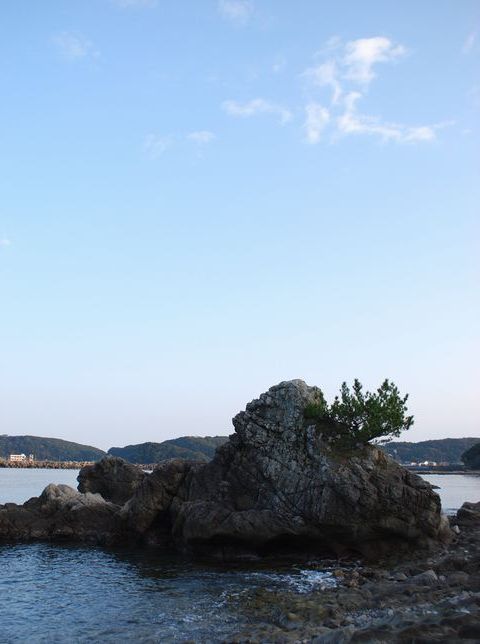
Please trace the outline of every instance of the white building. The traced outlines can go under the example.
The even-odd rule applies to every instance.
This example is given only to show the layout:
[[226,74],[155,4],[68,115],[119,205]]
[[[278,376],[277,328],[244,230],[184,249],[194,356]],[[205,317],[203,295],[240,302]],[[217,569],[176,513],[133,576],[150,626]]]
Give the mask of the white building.
[[27,456],[26,455],[22,453],[23,454],[10,454],[9,459],[9,461],[14,462],[22,462],[27,460]]

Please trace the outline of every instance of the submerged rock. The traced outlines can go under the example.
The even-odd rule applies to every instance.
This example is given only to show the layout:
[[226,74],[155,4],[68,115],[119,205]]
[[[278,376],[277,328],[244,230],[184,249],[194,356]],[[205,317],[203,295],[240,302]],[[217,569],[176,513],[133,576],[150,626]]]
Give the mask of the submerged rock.
[[[65,513],[64,523],[69,526],[80,515],[86,525],[71,537],[80,541],[103,525],[108,538],[124,538],[125,534],[138,541],[167,545],[195,554],[227,558],[278,553],[359,554],[374,556],[411,547],[427,546],[450,537],[448,523],[441,513],[440,499],[427,482],[403,468],[374,446],[367,445],[348,451],[337,448],[332,426],[323,426],[307,417],[306,410],[323,399],[321,391],[298,380],[278,384],[252,402],[233,419],[235,434],[219,449],[210,464],[174,460],[161,463],[152,474],[147,474],[117,458],[109,457],[81,471],[79,489],[73,505],[65,499],[56,510],[57,517]],[[100,506],[90,514],[74,510],[84,498],[98,497]],[[3,527],[13,512],[7,508],[0,511],[0,536],[15,536],[15,529]],[[97,524],[95,530],[88,527],[89,521]],[[53,533],[48,527],[39,535]]]

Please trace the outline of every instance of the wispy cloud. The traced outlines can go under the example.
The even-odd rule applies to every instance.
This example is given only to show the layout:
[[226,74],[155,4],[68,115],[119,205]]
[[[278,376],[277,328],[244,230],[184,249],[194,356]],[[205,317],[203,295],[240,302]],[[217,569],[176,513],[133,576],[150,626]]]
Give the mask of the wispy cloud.
[[306,116],[304,126],[307,142],[314,145],[320,141],[322,134],[330,119],[330,115],[328,109],[317,103],[310,103],[305,107]]
[[342,93],[342,90],[339,78],[337,63],[333,60],[328,60],[328,61],[313,67],[308,68],[303,74],[303,76],[309,78],[313,84],[320,87],[329,86],[332,88],[332,102],[337,103]]
[[470,32],[466,38],[463,44],[462,48],[462,52],[463,54],[467,54],[471,52],[475,45],[477,40],[478,34],[478,30],[473,30],[475,31]]
[[54,36],[52,40],[61,55],[65,58],[72,61],[82,59],[89,57],[96,58],[99,56],[99,52],[91,41],[81,35],[65,31]]
[[192,141],[197,144],[202,145],[208,144],[216,138],[214,133],[210,131],[206,130],[202,130],[198,131],[194,131],[187,134],[187,139]]
[[384,63],[393,61],[406,54],[406,49],[403,45],[395,44],[387,37],[379,36],[375,37],[359,39],[347,42],[345,46],[345,54],[343,60],[346,78],[365,86],[374,79],[376,75],[373,69],[378,63]]
[[218,0],[218,10],[223,17],[237,24],[244,25],[250,20],[254,10],[254,6],[252,0]]
[[4,237],[2,238],[0,238],[0,247],[8,247],[12,245],[12,241],[8,238]]
[[357,101],[361,99],[362,95],[358,92],[351,92],[345,98],[345,112],[337,118],[337,128],[339,133],[343,135],[359,135],[363,134],[377,136],[384,142],[393,141],[400,143],[412,143],[432,141],[436,138],[436,131],[441,128],[445,127],[452,123],[441,123],[432,125],[410,126],[398,123],[385,122],[375,117],[360,114],[356,107]]
[[229,114],[235,117],[246,118],[261,114],[269,114],[276,115],[279,119],[280,124],[284,125],[292,119],[292,114],[289,109],[261,98],[257,98],[242,104],[232,100],[227,100],[222,103],[222,108]]
[[172,140],[170,136],[162,136],[152,133],[148,133],[145,138],[143,147],[149,158],[153,160],[158,158],[164,154],[172,145]]
[[324,131],[328,128],[333,136],[362,135],[375,136],[383,141],[393,141],[399,143],[409,143],[426,142],[435,140],[437,130],[447,124],[408,125],[384,120],[379,117],[362,114],[357,110],[357,104],[366,94],[369,85],[376,77],[376,66],[381,63],[393,62],[405,55],[407,51],[406,47],[383,36],[352,40],[344,44],[336,37],[330,40],[321,52],[327,59],[303,71],[302,77],[308,81],[310,90],[314,93],[323,88],[328,88],[331,92],[329,107],[325,107],[316,101],[311,101],[305,106],[306,116],[304,124],[307,143],[316,144],[323,138]]

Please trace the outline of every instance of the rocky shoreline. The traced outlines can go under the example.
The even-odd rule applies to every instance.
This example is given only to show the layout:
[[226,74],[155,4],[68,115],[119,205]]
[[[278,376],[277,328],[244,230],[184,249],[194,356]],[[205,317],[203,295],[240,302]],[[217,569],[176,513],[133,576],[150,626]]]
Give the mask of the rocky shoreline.
[[336,567],[333,573],[337,581],[336,587],[322,589],[303,595],[287,592],[258,591],[255,597],[247,600],[241,608],[255,615],[255,624],[239,633],[232,640],[236,642],[314,642],[320,644],[345,644],[351,642],[387,643],[394,642],[480,642],[480,504],[466,504],[451,521],[455,534],[454,540],[448,545],[429,552],[400,558],[390,557],[370,566],[358,560],[347,564],[340,562],[329,562]]

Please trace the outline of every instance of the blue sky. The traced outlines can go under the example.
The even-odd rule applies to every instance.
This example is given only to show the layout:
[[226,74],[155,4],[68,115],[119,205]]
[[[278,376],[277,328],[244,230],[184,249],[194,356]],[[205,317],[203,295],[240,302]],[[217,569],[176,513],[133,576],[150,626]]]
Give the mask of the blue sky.
[[174,0],[34,0],[1,3],[0,109],[0,432],[56,436],[106,447],[185,435],[230,434],[232,416],[254,397],[278,381],[301,377],[333,397],[341,382],[358,377],[371,389],[390,376],[409,397],[416,422],[408,440],[480,434],[478,400],[478,249],[479,215],[480,12],[478,1],[390,1]]

